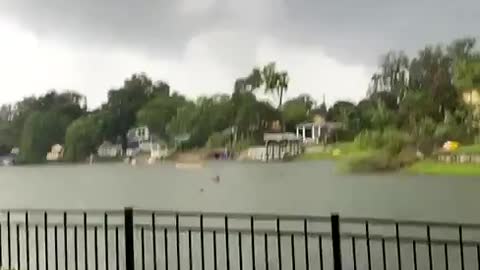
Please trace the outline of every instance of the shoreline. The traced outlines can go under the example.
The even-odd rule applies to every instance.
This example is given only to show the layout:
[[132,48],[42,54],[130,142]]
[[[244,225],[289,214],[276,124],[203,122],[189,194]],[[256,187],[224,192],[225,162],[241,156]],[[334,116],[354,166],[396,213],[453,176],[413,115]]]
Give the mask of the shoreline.
[[[480,165],[471,163],[445,163],[427,159],[425,160],[420,160],[411,165],[396,170],[388,171],[392,173],[399,172],[404,172],[412,175],[451,176],[480,176]],[[368,154],[368,151],[357,151],[349,153],[335,155],[330,152],[306,152],[287,163],[328,161],[332,162],[342,173],[353,174],[362,174],[359,173],[344,171],[342,163],[352,158],[362,155]],[[94,166],[97,165],[106,165],[111,164],[113,165],[124,164],[123,159],[106,159],[104,160],[98,160],[92,164],[85,162],[79,162],[79,163],[63,161],[38,163],[34,164],[24,164],[18,163],[14,165],[6,166],[2,166],[7,168],[18,167],[46,167],[86,165]],[[220,161],[206,158],[199,158],[200,154],[197,152],[178,156],[174,159],[170,158],[162,161],[158,161],[153,164],[149,164],[146,162],[137,163],[140,167],[157,166],[164,164],[194,164]],[[233,160],[222,160],[223,162],[240,163],[245,163],[245,161]],[[251,161],[252,162],[262,164],[268,164],[268,163],[257,161]],[[385,171],[381,171],[371,173],[386,173]]]
[[[390,171],[393,172],[397,172],[402,171],[414,175],[462,176],[480,176],[480,165],[472,163],[447,163],[426,159],[424,160],[419,160],[411,165],[395,170]],[[306,152],[293,161],[333,161],[338,165],[352,158],[369,154],[369,151],[355,151],[348,147],[348,144],[342,144],[337,148],[343,150],[343,154],[334,155],[332,151]],[[381,171],[372,173],[386,173]],[[356,174],[353,171],[352,174]]]

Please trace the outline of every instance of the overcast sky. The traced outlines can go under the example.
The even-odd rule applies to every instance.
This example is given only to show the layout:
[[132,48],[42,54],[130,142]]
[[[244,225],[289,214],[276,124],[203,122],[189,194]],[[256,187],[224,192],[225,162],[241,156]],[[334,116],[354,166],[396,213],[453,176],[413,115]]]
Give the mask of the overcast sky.
[[480,35],[480,0],[396,0],[197,0],[0,0],[0,103],[16,101],[27,95],[40,94],[51,88],[77,90],[88,97],[90,107],[97,106],[106,100],[106,93],[109,89],[120,86],[125,78],[136,72],[146,72],[155,80],[165,80],[176,90],[190,97],[220,92],[231,93],[235,79],[248,73],[252,67],[275,60],[280,68],[288,70],[291,80],[288,97],[307,92],[319,101],[324,93],[329,103],[339,99],[357,100],[364,96],[372,73],[375,69],[380,55],[391,49],[403,49],[411,53],[428,43],[446,42],[459,37]]

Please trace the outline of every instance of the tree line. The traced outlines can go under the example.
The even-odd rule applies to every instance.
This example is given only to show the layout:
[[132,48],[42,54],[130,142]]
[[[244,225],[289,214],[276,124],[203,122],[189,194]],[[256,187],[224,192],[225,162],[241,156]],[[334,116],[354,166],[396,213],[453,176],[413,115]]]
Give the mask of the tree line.
[[[289,87],[289,76],[287,71],[279,70],[274,62],[255,68],[234,82],[232,93],[205,96],[192,100],[172,90],[166,82],[153,80],[144,73],[134,74],[125,80],[121,88],[109,90],[107,101],[94,111],[87,111],[85,96],[73,91],[51,91],[39,97],[28,97],[14,104],[0,106],[0,154],[9,152],[12,147],[20,147],[20,161],[28,163],[41,162],[52,145],[57,143],[65,145],[65,159],[71,161],[84,161],[105,140],[126,145],[126,133],[130,128],[146,124],[153,132],[171,143],[176,137],[188,134],[190,138],[183,147],[191,148],[222,144],[222,132],[235,126],[239,142],[246,145],[260,143],[264,131],[273,129],[273,123],[279,123],[280,130],[294,131],[296,124],[311,120],[313,114],[322,114],[330,121],[342,122],[343,128],[338,135],[340,140],[353,140],[371,131],[381,132],[394,129],[409,134],[418,147],[432,148],[437,142],[448,139],[472,142],[479,139],[479,118],[478,107],[473,103],[474,89],[480,89],[480,52],[475,49],[475,38],[467,38],[454,41],[447,46],[437,45],[424,47],[411,60],[403,51],[391,51],[383,56],[378,71],[373,75],[366,97],[358,103],[347,101],[337,101],[328,109],[324,102],[318,103],[306,93],[284,102],[284,96]],[[278,105],[258,98],[256,94],[261,91],[278,98]]]
[[[430,45],[418,51],[417,55],[410,59],[403,51],[391,51],[383,56],[378,71],[372,77],[371,83],[367,92],[367,97],[356,104],[348,102],[337,102],[330,110],[331,116],[344,124],[347,139],[364,139],[374,131],[380,134],[386,130],[396,130],[403,133],[403,137],[407,137],[409,142],[416,145],[418,149],[428,153],[447,140],[456,140],[466,144],[480,142],[479,130],[480,118],[479,110],[480,100],[476,102],[473,98],[480,90],[480,53],[475,46],[476,42],[475,38],[462,38],[454,41],[447,46],[437,45]],[[378,141],[374,137],[369,141]]]
[[38,97],[28,97],[12,105],[3,105],[0,109],[0,154],[8,154],[13,147],[20,147],[19,162],[35,163],[44,161],[46,154],[55,143],[65,145],[65,160],[77,162],[85,160],[91,153],[95,153],[99,145],[106,140],[126,146],[126,133],[132,127],[144,125],[148,126],[151,132],[170,142],[178,136],[188,134],[189,140],[185,143],[184,148],[204,147],[208,142],[217,141],[218,134],[234,126],[240,141],[247,144],[259,141],[264,131],[270,128],[272,122],[282,120],[281,111],[268,102],[257,98],[255,92],[262,88],[266,93],[278,95],[281,103],[277,106],[282,108],[283,95],[288,88],[288,72],[277,70],[275,63],[270,63],[261,69],[255,68],[252,73],[235,81],[232,94],[219,94],[201,97],[195,100],[191,100],[175,91],[164,81],[154,81],[144,73],[134,74],[125,80],[121,88],[109,90],[107,101],[94,111],[87,111],[86,98],[77,92],[71,91],[58,92],[54,90]]

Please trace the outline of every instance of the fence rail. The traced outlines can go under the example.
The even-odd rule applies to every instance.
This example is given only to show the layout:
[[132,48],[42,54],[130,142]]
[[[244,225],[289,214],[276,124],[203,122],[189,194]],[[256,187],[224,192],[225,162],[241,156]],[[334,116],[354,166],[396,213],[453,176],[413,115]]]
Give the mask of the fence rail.
[[328,217],[313,216],[209,212],[182,212],[127,208],[123,210],[94,210],[22,209],[0,210],[0,267],[21,270],[98,270],[223,269],[257,269],[261,270],[276,269],[369,269],[480,269],[480,224],[473,224],[409,221],[386,219],[341,217],[335,214]]

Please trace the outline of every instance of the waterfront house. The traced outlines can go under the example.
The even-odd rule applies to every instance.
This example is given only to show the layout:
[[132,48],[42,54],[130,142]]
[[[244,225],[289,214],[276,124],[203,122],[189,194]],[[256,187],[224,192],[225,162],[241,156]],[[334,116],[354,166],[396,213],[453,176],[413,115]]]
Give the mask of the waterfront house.
[[148,127],[146,126],[141,126],[139,127],[133,128],[129,130],[128,131],[126,136],[127,138],[127,142],[138,142],[149,141],[150,139],[150,131]]
[[113,158],[122,156],[123,152],[122,145],[120,144],[112,144],[112,143],[108,141],[104,141],[99,147],[97,152],[99,157],[106,158]]
[[169,153],[167,144],[163,141],[159,140],[154,143],[151,143],[150,146],[150,155],[152,159],[156,160],[165,159],[168,155]]
[[145,153],[150,154],[152,158],[157,159],[161,159],[165,158],[168,154],[168,147],[165,141],[161,140],[157,135],[152,134],[147,126],[143,126],[131,129],[127,133],[127,145],[126,156],[134,156],[141,153]]
[[57,161],[62,159],[63,158],[64,150],[63,146],[59,144],[54,144],[56,145],[53,145],[50,152],[48,154],[47,152],[46,160],[49,161]]
[[7,166],[14,165],[16,162],[16,157],[18,157],[14,154],[8,154],[6,155],[0,156],[0,166]]

